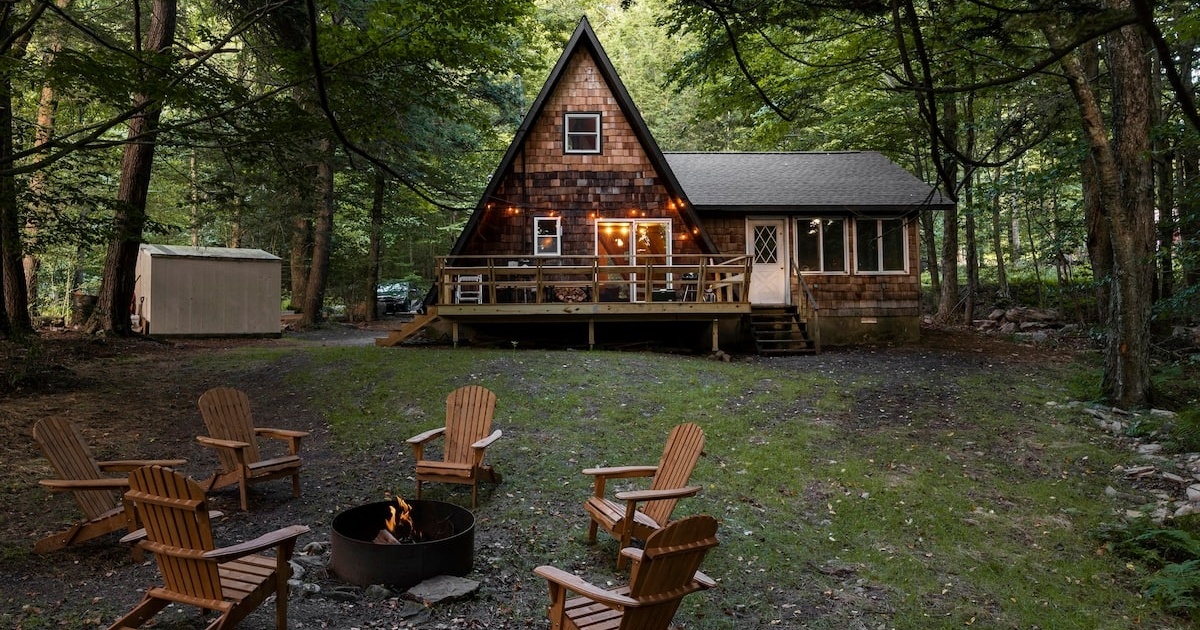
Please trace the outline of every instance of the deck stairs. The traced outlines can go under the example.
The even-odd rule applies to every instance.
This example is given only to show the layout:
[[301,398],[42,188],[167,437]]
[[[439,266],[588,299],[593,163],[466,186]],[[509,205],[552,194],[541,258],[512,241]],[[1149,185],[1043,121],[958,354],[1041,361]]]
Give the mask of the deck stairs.
[[795,306],[754,306],[751,313],[752,332],[758,354],[772,356],[806,354],[816,354],[815,346],[808,332],[808,324],[798,314]]
[[430,307],[426,313],[417,315],[410,321],[405,323],[398,329],[390,331],[387,337],[376,337],[375,342],[376,346],[390,347],[399,345],[419,332],[426,326],[432,323],[438,319],[436,308]]

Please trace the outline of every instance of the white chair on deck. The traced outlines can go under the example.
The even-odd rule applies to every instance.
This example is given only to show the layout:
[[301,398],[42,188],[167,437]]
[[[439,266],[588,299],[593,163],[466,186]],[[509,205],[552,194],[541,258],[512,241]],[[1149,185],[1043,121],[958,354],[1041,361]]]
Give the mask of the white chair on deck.
[[455,288],[455,303],[462,304],[483,304],[483,279],[482,275],[463,275],[457,277]]

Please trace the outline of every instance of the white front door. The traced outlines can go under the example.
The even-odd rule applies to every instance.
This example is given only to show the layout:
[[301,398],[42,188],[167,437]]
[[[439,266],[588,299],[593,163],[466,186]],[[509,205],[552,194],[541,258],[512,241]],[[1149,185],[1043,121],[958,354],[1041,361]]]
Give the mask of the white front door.
[[751,258],[752,266],[749,294],[749,301],[753,304],[786,304],[788,300],[788,266],[789,254],[785,219],[747,219],[747,255]]

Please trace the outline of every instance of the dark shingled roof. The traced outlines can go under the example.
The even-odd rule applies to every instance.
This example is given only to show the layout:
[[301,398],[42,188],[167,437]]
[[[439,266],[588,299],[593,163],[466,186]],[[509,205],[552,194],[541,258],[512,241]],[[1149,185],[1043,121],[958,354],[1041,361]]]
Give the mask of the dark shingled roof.
[[913,211],[923,206],[938,208],[952,207],[940,194],[880,153],[865,151],[841,152],[701,153],[663,153],[692,205],[698,210],[755,211]]

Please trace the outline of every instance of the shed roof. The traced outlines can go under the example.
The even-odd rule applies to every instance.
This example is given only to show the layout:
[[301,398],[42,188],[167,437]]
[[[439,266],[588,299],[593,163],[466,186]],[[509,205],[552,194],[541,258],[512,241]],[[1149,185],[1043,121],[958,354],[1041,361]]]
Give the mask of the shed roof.
[[206,247],[148,244],[141,244],[140,249],[153,257],[196,258],[216,258],[230,260],[281,260],[280,258],[261,249],[217,247]]
[[663,153],[693,206],[700,210],[759,211],[829,210],[878,211],[915,210],[920,207],[952,207],[951,203],[935,190],[880,153],[871,151],[832,152],[707,153],[703,152]]

